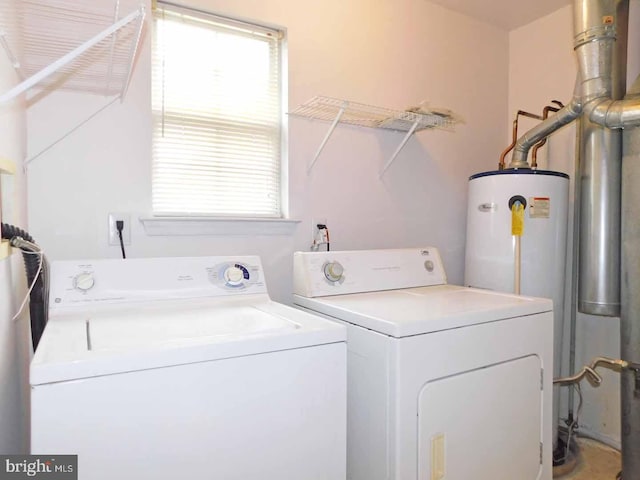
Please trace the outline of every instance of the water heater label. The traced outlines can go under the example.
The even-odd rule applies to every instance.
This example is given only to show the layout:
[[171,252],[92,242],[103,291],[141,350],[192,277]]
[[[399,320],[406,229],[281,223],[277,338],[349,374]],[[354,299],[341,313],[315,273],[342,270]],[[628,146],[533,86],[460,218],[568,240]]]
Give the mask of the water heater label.
[[478,206],[478,210],[482,212],[491,212],[496,211],[498,207],[496,203],[483,203]]
[[529,214],[530,218],[550,218],[550,197],[530,197],[529,202],[530,207],[529,210]]

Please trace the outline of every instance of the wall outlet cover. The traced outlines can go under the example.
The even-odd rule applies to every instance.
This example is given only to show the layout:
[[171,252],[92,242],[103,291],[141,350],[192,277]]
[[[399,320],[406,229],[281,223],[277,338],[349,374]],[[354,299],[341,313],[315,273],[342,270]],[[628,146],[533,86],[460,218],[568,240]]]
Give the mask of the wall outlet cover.
[[130,214],[126,213],[109,213],[108,218],[108,235],[109,245],[118,246],[120,242],[115,222],[120,220],[124,222],[124,227],[122,231],[124,245],[131,245],[131,227]]
[[317,226],[318,224],[327,225],[327,217],[323,217],[320,216],[312,218],[312,240],[313,240],[318,238],[318,234],[319,232]]

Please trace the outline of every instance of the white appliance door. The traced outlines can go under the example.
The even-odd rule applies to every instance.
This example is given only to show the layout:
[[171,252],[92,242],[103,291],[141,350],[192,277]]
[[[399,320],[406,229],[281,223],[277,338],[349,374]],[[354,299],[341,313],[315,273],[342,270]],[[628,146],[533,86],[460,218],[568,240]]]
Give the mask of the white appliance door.
[[31,449],[34,454],[59,453],[78,454],[79,480],[337,480],[346,478],[346,343],[334,344],[132,372],[35,386],[32,391],[32,426]]
[[[525,357],[430,381],[423,388],[418,397],[419,449],[418,480],[459,480],[480,479],[503,480],[537,480],[541,474],[541,430],[542,398],[540,372],[542,363],[537,355]],[[496,392],[509,392],[498,396]]]

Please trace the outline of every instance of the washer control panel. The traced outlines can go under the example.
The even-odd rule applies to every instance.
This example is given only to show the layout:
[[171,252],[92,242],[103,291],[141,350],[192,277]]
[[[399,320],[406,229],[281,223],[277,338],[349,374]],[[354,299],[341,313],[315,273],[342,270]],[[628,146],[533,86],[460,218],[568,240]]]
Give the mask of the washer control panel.
[[199,298],[246,294],[268,294],[260,260],[257,256],[242,256],[233,258],[221,257],[192,257],[133,259],[109,259],[51,262],[51,273],[50,309],[79,305],[92,305],[176,298]]
[[294,257],[294,293],[306,297],[354,293],[447,284],[446,276],[438,250],[432,247],[423,248],[321,252],[295,252]]

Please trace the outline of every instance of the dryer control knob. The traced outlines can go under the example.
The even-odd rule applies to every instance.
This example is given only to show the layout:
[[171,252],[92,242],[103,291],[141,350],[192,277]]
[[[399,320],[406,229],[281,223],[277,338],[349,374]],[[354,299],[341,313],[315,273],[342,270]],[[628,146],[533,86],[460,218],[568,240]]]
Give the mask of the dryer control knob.
[[244,279],[244,275],[243,271],[239,268],[235,266],[229,266],[224,272],[224,278],[228,285],[236,286],[242,284]]
[[325,277],[332,282],[336,282],[342,279],[343,274],[344,270],[343,266],[338,262],[329,262],[324,265],[323,269]]
[[95,284],[95,280],[92,273],[85,272],[79,274],[74,277],[73,281],[73,285],[75,289],[82,291],[87,291],[91,289]]

